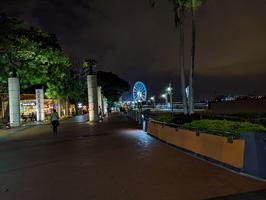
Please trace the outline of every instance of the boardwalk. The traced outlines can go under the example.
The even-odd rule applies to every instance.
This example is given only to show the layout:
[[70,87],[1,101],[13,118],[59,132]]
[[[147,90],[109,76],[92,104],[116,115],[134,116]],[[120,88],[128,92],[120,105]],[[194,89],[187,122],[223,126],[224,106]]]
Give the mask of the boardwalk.
[[5,134],[5,140],[0,141],[0,200],[57,200],[62,199],[66,200],[79,199],[85,200],[96,199],[132,200],[151,199],[205,199],[265,189],[266,183],[232,173],[201,160],[191,157],[151,137],[137,128],[136,124],[121,116],[115,115],[102,123],[96,124],[88,124],[81,118],[66,121],[60,125],[60,135],[55,137],[51,133],[50,125],[44,125],[14,132],[10,135]]

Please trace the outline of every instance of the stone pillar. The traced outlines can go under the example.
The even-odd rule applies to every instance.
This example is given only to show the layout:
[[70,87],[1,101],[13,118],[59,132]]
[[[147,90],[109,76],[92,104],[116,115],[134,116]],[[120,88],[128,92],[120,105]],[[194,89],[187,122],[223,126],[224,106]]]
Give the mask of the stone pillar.
[[98,121],[98,106],[97,83],[97,76],[93,74],[87,76],[88,93],[88,97],[89,113],[89,121],[94,122]]
[[107,109],[108,107],[107,100],[104,96],[103,103],[104,101],[103,105],[104,109],[104,114],[107,115],[108,110]]
[[102,110],[103,116],[105,116],[104,109],[104,96],[102,92],[101,94],[101,100]]
[[20,89],[19,78],[8,78],[8,85],[9,103],[9,107],[10,125],[12,127],[16,127],[20,126]]
[[98,103],[98,113],[101,113],[103,117],[103,112],[102,97],[102,90],[101,86],[98,86],[97,89]]
[[36,96],[36,109],[37,121],[43,121],[45,120],[44,105],[44,93],[43,89],[37,89],[35,90]]

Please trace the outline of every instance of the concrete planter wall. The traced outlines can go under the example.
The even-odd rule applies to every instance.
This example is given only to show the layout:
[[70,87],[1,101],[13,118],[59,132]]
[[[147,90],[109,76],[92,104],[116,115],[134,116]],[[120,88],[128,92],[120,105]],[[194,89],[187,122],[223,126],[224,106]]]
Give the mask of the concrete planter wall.
[[232,166],[241,169],[243,168],[244,154],[245,140],[241,139],[237,139],[229,142],[227,137],[218,136],[205,133],[201,133],[198,135],[193,131],[178,129],[162,125],[152,121],[149,121],[148,126],[148,132],[152,135],[160,139],[176,146],[196,153]]
[[246,143],[245,147],[244,166],[244,171],[249,174],[266,179],[266,134],[264,133],[252,133],[244,132],[242,133],[241,134],[241,138],[245,139]]
[[137,122],[141,123],[141,113],[139,111],[135,110],[130,110],[128,113],[128,117]]

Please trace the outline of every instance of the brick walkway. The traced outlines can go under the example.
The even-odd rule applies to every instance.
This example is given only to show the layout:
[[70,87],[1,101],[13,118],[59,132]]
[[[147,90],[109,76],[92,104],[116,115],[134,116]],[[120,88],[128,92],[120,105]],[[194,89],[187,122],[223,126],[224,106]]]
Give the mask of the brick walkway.
[[236,174],[185,154],[153,138],[137,128],[136,124],[121,116],[115,115],[102,123],[94,124],[87,123],[82,120],[69,120],[61,124],[59,131],[60,136],[53,136],[49,125],[27,129],[9,138],[9,140],[0,142],[0,200],[6,200],[30,200],[87,199],[121,199],[125,200],[142,199],[207,199],[259,190],[266,189],[266,183]]

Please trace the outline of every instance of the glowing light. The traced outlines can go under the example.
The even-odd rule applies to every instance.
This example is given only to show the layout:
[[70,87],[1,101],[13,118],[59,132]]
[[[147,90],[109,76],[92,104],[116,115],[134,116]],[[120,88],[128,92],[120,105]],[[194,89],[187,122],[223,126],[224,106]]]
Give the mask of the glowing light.
[[77,106],[78,104],[78,108],[82,108],[82,103],[78,103]]
[[173,91],[172,90],[171,86],[170,88],[169,86],[166,90],[169,92]]

